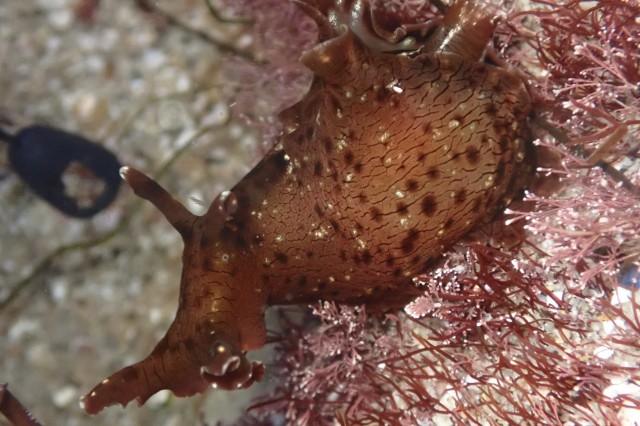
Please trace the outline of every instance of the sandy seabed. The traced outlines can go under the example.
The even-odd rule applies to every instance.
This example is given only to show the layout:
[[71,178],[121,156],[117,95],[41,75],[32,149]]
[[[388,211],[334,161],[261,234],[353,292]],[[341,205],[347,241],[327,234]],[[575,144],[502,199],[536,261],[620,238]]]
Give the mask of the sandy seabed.
[[[140,204],[124,184],[113,206],[88,221],[67,218],[33,195],[8,166],[4,146],[0,146],[0,298],[3,302],[21,280],[28,278],[16,297],[0,311],[0,382],[7,382],[11,391],[46,425],[164,425],[213,424],[234,419],[248,403],[248,394],[257,391],[213,392],[191,398],[174,398],[168,391],[157,394],[145,406],[111,407],[92,419],[79,408],[79,398],[110,373],[147,355],[172,321],[177,304],[182,244],[179,236],[149,203]],[[152,174],[161,169],[197,132],[208,126],[212,127],[179,157],[162,177],[160,182],[197,214],[218,194],[238,180],[258,157],[257,138],[236,124],[223,125],[230,113],[228,103],[221,96],[223,82],[218,77],[224,58],[212,45],[187,32],[151,19],[127,0],[102,2],[92,23],[81,22],[74,13],[75,0],[35,1],[0,1],[0,114],[18,127],[38,122],[77,132],[103,144],[117,154],[121,161]],[[216,24],[200,1],[162,2],[158,5],[218,37],[234,39],[238,26]],[[63,246],[67,250],[53,257],[42,273],[33,275],[34,269]],[[117,227],[116,236],[87,248],[75,245],[96,241]]]

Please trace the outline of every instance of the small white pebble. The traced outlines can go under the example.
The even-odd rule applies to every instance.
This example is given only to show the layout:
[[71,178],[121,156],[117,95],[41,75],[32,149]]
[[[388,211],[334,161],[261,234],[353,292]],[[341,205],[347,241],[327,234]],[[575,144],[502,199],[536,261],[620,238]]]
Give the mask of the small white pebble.
[[605,346],[598,346],[594,351],[594,355],[595,355],[599,358],[603,359],[607,359],[611,358],[614,354],[614,350],[609,347]]
[[152,408],[157,408],[166,404],[169,400],[171,396],[171,392],[165,389],[158,392],[149,398],[145,404]]
[[78,391],[75,387],[71,386],[65,386],[55,391],[52,396],[52,401],[54,405],[58,408],[66,408],[72,403],[76,401],[78,397]]
[[607,397],[612,398],[616,398],[621,395],[640,395],[640,386],[634,384],[624,380],[624,382],[611,385],[604,389],[603,394]]
[[613,294],[611,301],[612,306],[617,306],[631,301],[632,293],[630,290],[620,287],[618,287]]

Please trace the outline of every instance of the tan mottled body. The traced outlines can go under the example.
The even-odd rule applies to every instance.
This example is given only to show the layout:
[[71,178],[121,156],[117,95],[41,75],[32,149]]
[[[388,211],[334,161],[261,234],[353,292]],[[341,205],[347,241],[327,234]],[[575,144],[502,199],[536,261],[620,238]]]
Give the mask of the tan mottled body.
[[[264,193],[256,189],[264,176],[244,179],[231,191],[248,203],[238,205],[238,217],[231,220],[247,242],[255,241],[241,253],[261,277],[255,283],[269,295],[269,303],[308,302],[319,298],[350,302],[369,302],[378,297],[388,300],[390,293],[412,295],[410,278],[427,269],[444,249],[479,224],[486,222],[522,188],[517,182],[531,170],[526,151],[528,97],[520,81],[500,69],[480,63],[472,63],[447,54],[427,54],[414,58],[369,52],[349,34],[334,42],[336,49],[350,49],[359,68],[341,74],[339,82],[319,81],[306,99],[283,114],[290,130],[266,160],[278,163],[270,168],[270,185]],[[309,118],[301,121],[295,114]]]

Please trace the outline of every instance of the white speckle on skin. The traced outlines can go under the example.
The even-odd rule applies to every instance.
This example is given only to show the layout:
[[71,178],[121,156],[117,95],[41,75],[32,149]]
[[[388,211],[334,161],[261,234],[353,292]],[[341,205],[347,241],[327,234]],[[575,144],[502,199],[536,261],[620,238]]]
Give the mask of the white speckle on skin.
[[400,94],[404,92],[404,89],[399,85],[397,80],[395,80],[393,81],[384,87],[387,87],[385,88],[392,91],[398,94]]
[[338,139],[336,143],[336,147],[338,151],[341,151],[348,146],[348,143],[347,143],[345,138],[343,136],[342,138]]
[[312,231],[312,235],[317,239],[323,239],[327,237],[328,236],[328,232],[326,228],[323,226],[321,226],[316,229]]
[[382,143],[386,142],[389,138],[390,136],[388,132],[384,132],[380,134],[377,139],[378,141],[378,142]]

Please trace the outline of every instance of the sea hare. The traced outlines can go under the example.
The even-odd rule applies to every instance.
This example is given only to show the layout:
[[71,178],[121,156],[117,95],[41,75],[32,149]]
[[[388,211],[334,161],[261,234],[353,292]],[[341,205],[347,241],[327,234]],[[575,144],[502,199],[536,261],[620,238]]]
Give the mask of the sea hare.
[[402,27],[393,32],[381,29],[368,1],[352,1],[315,7],[306,3],[297,3],[319,23],[321,41],[303,55],[300,61],[315,73],[314,82],[303,100],[281,113],[284,133],[259,164],[231,189],[217,196],[204,216],[193,215],[154,181],[130,167],[120,172],[137,195],[152,202],[183,237],[184,247],[179,309],[167,333],[147,358],[119,371],[103,381],[81,400],[84,408],[91,415],[114,403],[125,405],[135,398],[141,404],[159,390],[168,389],[178,396],[189,396],[210,387],[226,389],[244,388],[263,378],[264,365],[247,360],[245,353],[265,345],[264,309],[267,305],[308,303],[322,299],[352,304],[362,303],[378,311],[400,306],[419,294],[411,278],[432,267],[444,250],[478,226],[489,221],[518,195],[532,176],[533,158],[527,119],[532,106],[522,81],[510,72],[481,61],[494,29],[493,19],[471,0],[454,3],[439,23],[413,36]]

